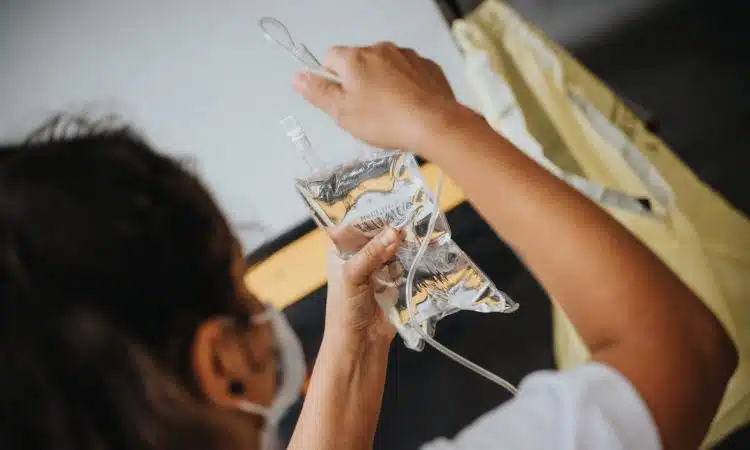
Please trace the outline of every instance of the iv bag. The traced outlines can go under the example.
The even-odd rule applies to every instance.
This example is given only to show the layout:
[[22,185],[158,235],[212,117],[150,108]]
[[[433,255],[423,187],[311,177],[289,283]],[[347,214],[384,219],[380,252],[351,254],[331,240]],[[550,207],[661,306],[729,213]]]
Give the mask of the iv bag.
[[[305,134],[292,118],[287,118],[283,123],[289,136],[301,152],[310,169],[306,175],[296,178],[295,185],[317,224],[326,229],[343,258],[353,254],[387,226],[403,229],[404,240],[395,257],[384,266],[374,277],[376,299],[403,339],[407,348],[420,351],[424,346],[424,341],[413,327],[420,326],[428,335],[433,336],[437,322],[444,317],[462,310],[485,313],[496,312],[510,313],[517,309],[517,304],[495,286],[451,238],[451,232],[444,214],[440,213],[431,236],[425,236],[431,215],[435,209],[434,196],[423,179],[414,155],[410,153],[377,150],[358,154],[352,160],[321,167]],[[428,248],[417,266],[411,300],[406,298],[405,280],[424,238],[429,240]],[[410,316],[407,301],[412,301],[414,314]]]

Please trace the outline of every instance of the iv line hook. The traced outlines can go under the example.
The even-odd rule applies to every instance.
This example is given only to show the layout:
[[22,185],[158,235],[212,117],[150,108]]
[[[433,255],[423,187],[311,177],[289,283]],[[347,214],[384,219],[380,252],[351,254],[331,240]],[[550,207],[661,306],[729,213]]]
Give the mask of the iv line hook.
[[259,20],[258,25],[262,31],[266,39],[276,44],[296,59],[300,63],[310,71],[325,77],[335,82],[340,83],[339,79],[324,68],[320,62],[303,43],[295,41],[287,27],[278,19],[271,17],[264,17]]

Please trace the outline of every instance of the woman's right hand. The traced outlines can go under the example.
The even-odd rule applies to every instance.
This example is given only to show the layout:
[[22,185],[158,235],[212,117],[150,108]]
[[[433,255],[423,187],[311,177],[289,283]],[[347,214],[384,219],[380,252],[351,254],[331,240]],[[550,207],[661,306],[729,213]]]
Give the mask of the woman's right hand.
[[441,126],[447,116],[464,108],[456,102],[452,91],[440,67],[432,61],[422,57],[412,50],[398,47],[391,43],[381,43],[367,47],[335,47],[330,50],[323,63],[325,68],[339,77],[341,84],[307,72],[298,74],[295,80],[295,89],[308,101],[331,116],[343,128],[359,139],[377,147],[388,149],[402,149],[419,153],[426,134]]

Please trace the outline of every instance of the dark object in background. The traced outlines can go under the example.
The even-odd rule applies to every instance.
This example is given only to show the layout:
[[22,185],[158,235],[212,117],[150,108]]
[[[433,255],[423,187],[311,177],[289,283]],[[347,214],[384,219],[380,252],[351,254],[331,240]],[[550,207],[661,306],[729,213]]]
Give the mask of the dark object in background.
[[463,17],[465,13],[464,9],[457,0],[435,0],[441,10],[445,18],[449,23],[456,19]]
[[646,129],[655,134],[658,134],[659,130],[659,122],[653,113],[640,105],[630,100],[623,95],[616,93],[616,94],[630,111],[632,111],[635,116],[645,124]]

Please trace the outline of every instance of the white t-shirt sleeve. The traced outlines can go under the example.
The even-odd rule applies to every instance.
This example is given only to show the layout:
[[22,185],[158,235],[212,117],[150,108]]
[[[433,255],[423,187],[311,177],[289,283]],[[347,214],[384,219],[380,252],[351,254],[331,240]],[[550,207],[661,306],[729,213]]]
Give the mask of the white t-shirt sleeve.
[[613,450],[618,449],[661,450],[661,444],[658,432],[649,410],[640,395],[626,378],[614,369],[600,363],[590,363],[568,372],[543,371],[532,374],[523,381],[518,394],[514,399],[487,413],[462,431],[452,440],[440,439],[423,447],[423,450],[468,450],[499,449],[504,450],[541,449],[582,450]]

